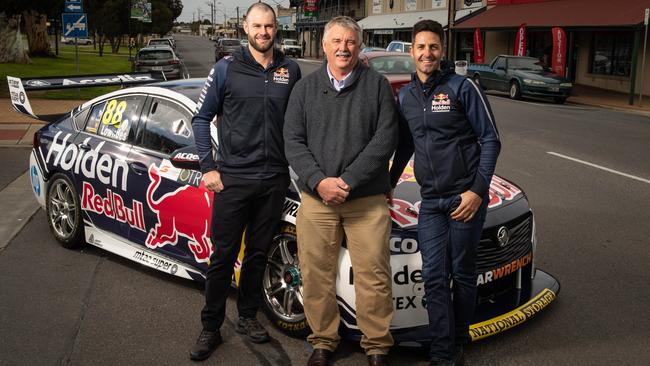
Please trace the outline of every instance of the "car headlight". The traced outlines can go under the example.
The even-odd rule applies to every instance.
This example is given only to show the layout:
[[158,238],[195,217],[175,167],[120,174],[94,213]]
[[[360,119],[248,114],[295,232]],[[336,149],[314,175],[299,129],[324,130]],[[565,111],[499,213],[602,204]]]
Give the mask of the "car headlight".
[[560,86],[563,87],[571,88],[572,87],[572,83],[561,83]]
[[530,79],[523,79],[523,81],[525,84],[532,85],[545,85],[547,84],[543,81],[541,81]]
[[[532,217],[532,229],[531,234],[532,252],[531,273],[531,278],[532,280],[535,276],[536,268],[535,264],[536,254],[537,238],[536,231],[536,227],[534,215]],[[531,212],[532,214],[532,209]]]

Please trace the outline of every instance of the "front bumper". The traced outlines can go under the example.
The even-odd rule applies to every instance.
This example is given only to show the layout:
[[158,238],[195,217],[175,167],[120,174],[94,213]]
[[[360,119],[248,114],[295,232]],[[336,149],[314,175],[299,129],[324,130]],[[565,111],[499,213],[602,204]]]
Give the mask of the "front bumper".
[[571,87],[542,86],[533,86],[524,84],[522,87],[522,94],[526,96],[543,97],[557,97],[566,98],[570,96],[571,91]]
[[470,325],[470,334],[473,342],[505,331],[523,323],[536,315],[543,310],[555,300],[560,291],[560,284],[553,276],[543,271],[538,269],[535,276],[531,282],[528,292],[528,296],[521,296],[515,308],[510,310],[504,309],[502,301],[496,301],[492,304],[484,304],[480,306],[480,311],[485,314],[494,314],[493,316],[483,321],[475,323]]
[[[538,269],[534,278],[520,290],[505,293],[487,302],[477,305],[474,318],[474,323],[470,325],[469,331],[472,341],[477,341],[500,333],[526,322],[548,307],[557,297],[560,291],[560,283],[551,275]],[[396,345],[410,347],[428,346],[431,338],[429,327],[425,325],[406,329],[395,330],[391,331]],[[344,335],[347,339],[360,340],[360,332],[350,332]],[[530,270],[525,272],[530,274]]]

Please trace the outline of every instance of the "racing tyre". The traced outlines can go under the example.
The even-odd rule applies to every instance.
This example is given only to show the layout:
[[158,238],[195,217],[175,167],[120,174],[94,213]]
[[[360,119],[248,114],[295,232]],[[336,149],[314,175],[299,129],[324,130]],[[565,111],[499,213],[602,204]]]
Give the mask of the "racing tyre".
[[53,176],[49,185],[46,200],[46,211],[48,223],[51,231],[56,239],[60,242],[63,247],[71,249],[81,246],[84,242],[84,232],[79,197],[72,182],[66,175],[58,173]]
[[521,99],[521,88],[519,84],[516,80],[513,80],[510,84],[509,95],[511,99],[517,100]]
[[564,104],[566,100],[566,98],[564,97],[554,97],[553,99],[556,104]]
[[311,332],[304,313],[302,293],[303,289],[297,252],[297,243],[295,225],[284,224],[275,236],[268,254],[268,259],[263,278],[263,297],[264,307],[270,320],[286,334],[296,337],[304,337]]

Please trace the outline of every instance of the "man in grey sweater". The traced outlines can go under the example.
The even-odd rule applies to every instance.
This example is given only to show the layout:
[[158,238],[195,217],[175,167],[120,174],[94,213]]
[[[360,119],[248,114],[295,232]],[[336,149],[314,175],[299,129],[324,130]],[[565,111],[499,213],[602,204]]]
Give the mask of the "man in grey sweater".
[[336,296],[336,283],[339,250],[344,234],[354,272],[356,304],[347,304],[355,307],[357,324],[363,333],[361,344],[367,354],[370,365],[387,365],[387,353],[393,342],[389,329],[393,314],[389,243],[391,221],[386,196],[391,189],[388,171],[389,160],[396,146],[397,132],[397,116],[390,84],[383,76],[358,62],[361,31],[355,21],[348,17],[336,17],[326,25],[323,41],[327,62],[317,71],[300,80],[293,89],[285,115],[284,136],[286,157],[299,178],[298,184],[302,192],[297,221],[298,253],[300,260],[305,313],[312,332],[308,339],[314,349],[308,365],[326,365],[339,342],[338,330],[340,318]]

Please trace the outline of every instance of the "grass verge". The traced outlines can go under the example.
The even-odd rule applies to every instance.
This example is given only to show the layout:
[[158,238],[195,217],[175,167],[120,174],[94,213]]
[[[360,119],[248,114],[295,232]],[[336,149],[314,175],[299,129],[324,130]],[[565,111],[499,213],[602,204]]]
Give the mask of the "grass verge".
[[[32,64],[18,64],[10,63],[2,64],[0,68],[0,97],[9,97],[6,79],[7,75],[24,78],[55,76],[92,74],[104,73],[108,74],[112,73],[131,72],[131,64],[128,58],[128,48],[125,55],[122,48],[117,56],[106,52],[103,57],[99,57],[97,51],[93,50],[92,46],[79,47],[79,72],[77,73],[75,59],[74,46],[60,46],[59,56],[53,57],[32,57]],[[37,97],[51,99],[90,99],[113,90],[119,89],[119,87],[98,87],[96,88],[89,88],[35,92],[30,93],[30,97]]]

